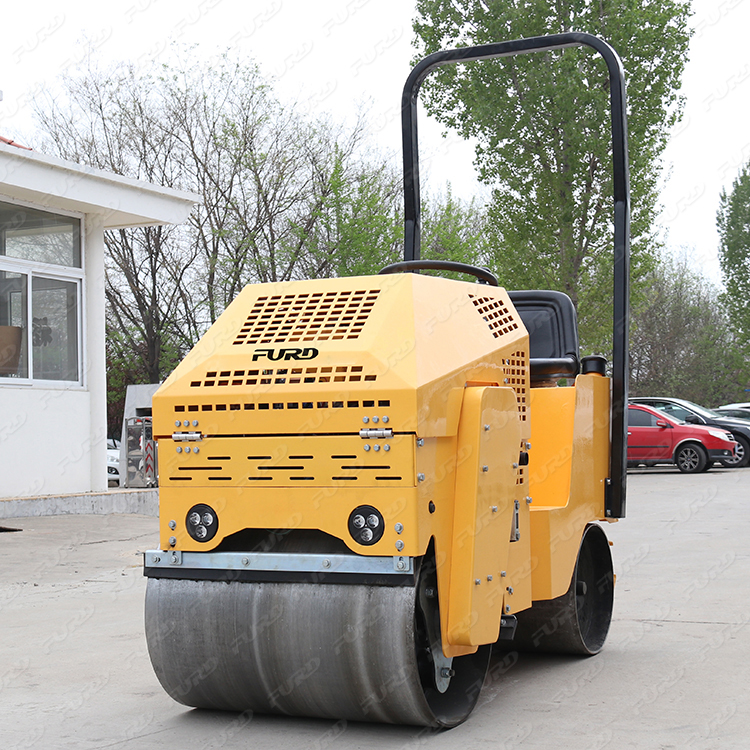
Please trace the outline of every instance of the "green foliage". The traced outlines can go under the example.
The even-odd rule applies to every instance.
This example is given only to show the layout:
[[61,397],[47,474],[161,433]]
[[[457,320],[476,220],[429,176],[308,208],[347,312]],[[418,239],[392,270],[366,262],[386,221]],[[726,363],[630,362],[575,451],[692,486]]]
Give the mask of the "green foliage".
[[[554,288],[568,293],[579,308],[583,340],[595,348],[607,348],[600,309],[611,296],[611,142],[609,120],[609,88],[606,66],[596,53],[583,48],[441,67],[423,84],[428,111],[444,124],[477,141],[475,162],[481,179],[495,188],[488,219],[494,266],[508,285],[518,288]],[[628,77],[633,269],[634,282],[651,269],[657,247],[654,235],[659,161],[671,127],[681,115],[681,101],[677,94],[687,54],[689,3],[685,0],[567,0],[563,3],[545,0],[418,0],[414,28],[420,55],[448,47],[472,45],[575,30],[593,33],[606,39],[621,53]]]
[[722,297],[722,301],[730,313],[731,325],[746,354],[750,354],[750,163],[740,171],[733,184],[731,192],[722,191],[717,219],[720,238],[719,256],[726,292]]
[[703,277],[691,270],[686,259],[676,260],[666,257],[644,278],[643,301],[633,312],[631,327],[631,394],[637,396],[660,396],[684,398],[709,407],[732,401],[743,400],[743,390],[750,385],[750,360],[742,354],[731,329],[726,309],[719,301],[718,292]]

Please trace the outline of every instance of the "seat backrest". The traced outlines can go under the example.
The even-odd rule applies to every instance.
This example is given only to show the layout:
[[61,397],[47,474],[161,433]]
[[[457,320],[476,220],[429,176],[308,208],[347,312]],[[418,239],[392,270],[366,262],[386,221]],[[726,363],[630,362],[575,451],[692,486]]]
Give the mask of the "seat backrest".
[[523,291],[510,291],[509,295],[529,334],[530,344],[529,356],[531,381],[553,380],[565,377],[573,377],[578,374],[580,368],[577,324],[575,308],[571,299],[563,293],[549,290],[525,290]]

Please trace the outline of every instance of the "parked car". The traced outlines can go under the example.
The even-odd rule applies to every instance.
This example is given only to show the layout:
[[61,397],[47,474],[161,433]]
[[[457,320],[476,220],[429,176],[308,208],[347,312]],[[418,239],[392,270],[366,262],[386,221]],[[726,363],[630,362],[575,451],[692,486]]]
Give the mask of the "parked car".
[[718,407],[713,411],[715,411],[724,416],[750,420],[750,404],[730,404]]
[[108,486],[119,486],[120,482],[119,468],[120,458],[120,443],[114,438],[107,438],[107,460]]
[[738,467],[746,467],[750,462],[750,421],[722,415],[718,412],[706,408],[682,399],[657,397],[635,397],[630,399],[630,403],[644,404],[657,410],[678,421],[683,421],[691,424],[722,428],[731,432],[734,439],[738,443],[734,457],[719,459],[724,466]]
[[661,463],[674,463],[682,473],[698,473],[708,470],[715,460],[724,460],[732,457],[737,446],[728,430],[691,424],[669,417],[663,413],[647,406],[630,404],[628,408],[628,434],[627,455],[628,465],[633,466],[643,463],[650,465]]

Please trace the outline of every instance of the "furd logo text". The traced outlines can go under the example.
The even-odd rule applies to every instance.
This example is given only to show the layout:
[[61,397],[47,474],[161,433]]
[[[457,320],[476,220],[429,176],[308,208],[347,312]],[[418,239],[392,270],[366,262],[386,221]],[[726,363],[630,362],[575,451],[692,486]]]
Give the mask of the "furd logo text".
[[290,348],[272,349],[255,349],[252,359],[254,361],[265,358],[271,361],[310,360],[318,356],[319,350],[315,348]]

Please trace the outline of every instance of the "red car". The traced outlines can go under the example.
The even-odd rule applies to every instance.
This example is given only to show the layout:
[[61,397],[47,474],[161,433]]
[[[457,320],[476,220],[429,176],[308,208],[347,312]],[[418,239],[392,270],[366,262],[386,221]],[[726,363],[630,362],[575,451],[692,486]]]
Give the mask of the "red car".
[[660,412],[641,404],[628,406],[628,435],[627,458],[628,466],[637,466],[640,462],[650,466],[659,463],[674,463],[682,473],[697,473],[705,471],[710,468],[714,460],[725,459],[733,455],[737,445],[728,431],[719,428],[690,424],[676,420]]

